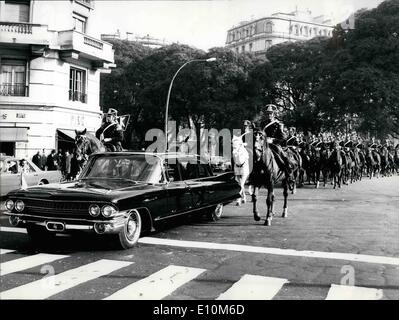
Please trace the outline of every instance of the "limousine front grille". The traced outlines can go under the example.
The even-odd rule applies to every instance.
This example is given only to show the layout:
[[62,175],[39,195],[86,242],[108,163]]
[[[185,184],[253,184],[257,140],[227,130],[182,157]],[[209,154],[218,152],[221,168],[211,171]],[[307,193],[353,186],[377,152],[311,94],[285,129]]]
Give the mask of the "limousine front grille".
[[88,209],[90,204],[89,203],[79,202],[73,202],[53,201],[45,200],[31,199],[27,199],[23,201],[25,202],[25,206],[29,208],[30,207],[48,209],[52,209],[58,211],[68,210],[79,211],[83,211],[87,212]]
[[88,210],[90,203],[80,202],[71,202],[55,201],[32,199],[25,199],[25,213],[30,214],[46,217],[51,217],[68,218],[68,217],[89,219],[92,217],[88,214]]

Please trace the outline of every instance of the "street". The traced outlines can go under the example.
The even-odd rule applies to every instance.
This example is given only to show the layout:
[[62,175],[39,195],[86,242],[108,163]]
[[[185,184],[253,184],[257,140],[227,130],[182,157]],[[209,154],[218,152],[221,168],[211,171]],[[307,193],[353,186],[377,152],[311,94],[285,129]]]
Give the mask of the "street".
[[211,223],[204,218],[181,219],[162,227],[160,231],[142,237],[135,248],[128,250],[116,250],[109,248],[105,243],[88,236],[70,237],[59,237],[47,252],[38,252],[31,243],[24,229],[11,228],[6,216],[0,214],[1,299],[154,299],[181,300],[222,299],[226,300],[243,299],[265,300],[274,299],[399,299],[399,176],[367,179],[333,191],[331,184],[316,190],[313,185],[298,189],[295,195],[289,195],[288,218],[281,218],[282,206],[282,189],[276,189],[276,214],[270,227],[263,226],[265,211],[265,190],[261,191],[258,204],[262,218],[260,222],[254,222],[251,202],[238,207],[232,203],[224,208],[222,219]]

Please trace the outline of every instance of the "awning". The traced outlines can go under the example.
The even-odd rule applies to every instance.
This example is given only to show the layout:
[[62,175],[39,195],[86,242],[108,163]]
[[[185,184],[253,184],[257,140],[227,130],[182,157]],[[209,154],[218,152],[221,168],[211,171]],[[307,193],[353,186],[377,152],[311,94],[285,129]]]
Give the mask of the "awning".
[[28,137],[27,132],[29,128],[27,127],[0,127],[0,141],[7,142],[28,142]]
[[75,141],[76,134],[74,130],[61,129],[57,129],[58,137],[58,141],[69,142],[74,143]]

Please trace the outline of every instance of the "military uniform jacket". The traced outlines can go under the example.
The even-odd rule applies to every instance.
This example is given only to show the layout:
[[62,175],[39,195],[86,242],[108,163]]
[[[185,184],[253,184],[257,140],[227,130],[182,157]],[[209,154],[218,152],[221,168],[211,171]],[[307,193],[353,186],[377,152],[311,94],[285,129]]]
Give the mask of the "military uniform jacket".
[[[282,145],[287,138],[286,135],[283,130],[283,124],[278,121],[275,121],[275,122],[268,126],[264,131],[267,137],[269,138],[273,138],[275,139],[274,142],[276,144]],[[265,127],[267,125],[266,123]]]
[[96,132],[96,136],[99,140],[102,133],[104,135],[104,139],[106,138],[110,138],[113,140],[109,141],[113,144],[115,144],[119,142],[122,142],[123,138],[123,131],[121,127],[118,123],[116,123],[110,126],[110,123],[104,123]]

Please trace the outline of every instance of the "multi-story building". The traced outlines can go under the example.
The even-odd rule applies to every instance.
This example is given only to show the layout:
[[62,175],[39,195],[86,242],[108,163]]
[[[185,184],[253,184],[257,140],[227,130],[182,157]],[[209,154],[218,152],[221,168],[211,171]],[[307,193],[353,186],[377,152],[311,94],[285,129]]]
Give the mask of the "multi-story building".
[[126,36],[125,38],[121,37],[121,33],[118,29],[117,32],[113,34],[101,34],[101,39],[105,41],[120,40],[121,40],[138,43],[150,48],[155,49],[171,44],[164,39],[160,39],[152,37],[148,34],[145,36],[136,35],[130,32],[126,32]]
[[100,126],[102,114],[99,102],[100,76],[101,72],[109,72],[114,65],[114,53],[112,45],[99,39],[92,21],[94,11],[94,2],[89,0],[42,1],[34,0],[1,0],[0,5],[0,152],[21,157],[30,157],[39,150],[44,149],[48,152],[52,149],[73,149],[75,129],[87,128],[88,132],[93,132]]
[[291,13],[276,13],[266,17],[249,21],[242,21],[239,25],[232,28],[227,32],[226,47],[231,49],[238,53],[247,52],[252,52],[256,54],[265,54],[268,49],[273,45],[288,41],[308,40],[314,37],[320,36],[331,37],[333,29],[332,20],[324,16],[313,17],[310,11],[299,11],[297,10]]

